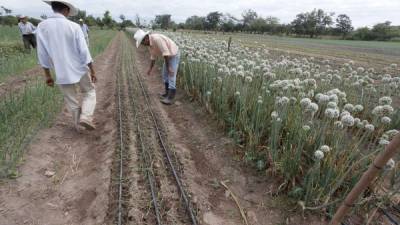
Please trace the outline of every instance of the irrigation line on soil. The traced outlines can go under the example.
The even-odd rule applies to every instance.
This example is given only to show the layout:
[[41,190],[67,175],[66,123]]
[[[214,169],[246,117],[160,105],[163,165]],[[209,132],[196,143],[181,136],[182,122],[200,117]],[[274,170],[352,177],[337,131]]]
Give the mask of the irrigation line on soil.
[[393,225],[399,225],[399,224],[386,210],[382,209],[381,210],[383,213]]
[[117,223],[118,225],[122,225],[122,193],[123,165],[123,156],[122,152],[124,147],[123,138],[122,121],[122,117],[121,98],[121,91],[120,76],[117,76],[118,96],[118,101],[119,121],[119,126],[120,146],[120,158],[119,162],[120,164],[119,179],[119,183],[118,202],[118,219]]
[[[162,225],[161,218],[157,196],[154,183],[154,172],[153,172],[151,163],[150,163],[147,155],[146,154],[145,148],[142,134],[138,117],[138,112],[135,107],[135,103],[133,98],[130,98],[130,103],[132,110],[134,113],[135,122],[137,123],[137,127],[136,128],[139,139],[141,150],[143,155],[143,159],[146,167],[146,176],[149,183],[152,198],[152,202],[154,209],[156,217],[157,223],[158,225]],[[133,97],[135,95],[132,93],[133,87],[132,81],[128,76],[127,80],[128,84],[129,92]],[[127,73],[129,74],[132,72],[130,71]],[[131,57],[130,60],[134,60]]]
[[147,107],[152,117],[161,146],[165,154],[170,168],[172,172],[176,182],[179,190],[183,199],[184,200],[187,211],[188,212],[193,225],[197,225],[197,220],[193,212],[192,206],[182,185],[182,183],[177,173],[174,165],[170,156],[168,148],[165,143],[161,133],[160,128],[153,111],[151,107],[150,106],[150,99],[141,79],[140,72],[136,69],[138,68],[137,64],[135,60],[133,60],[136,71],[136,75],[146,102]]

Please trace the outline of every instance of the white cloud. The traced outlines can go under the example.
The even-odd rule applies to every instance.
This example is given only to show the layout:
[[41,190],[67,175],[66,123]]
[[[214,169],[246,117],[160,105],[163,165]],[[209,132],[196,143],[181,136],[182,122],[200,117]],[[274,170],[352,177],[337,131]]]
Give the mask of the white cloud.
[[[391,21],[395,24],[400,25],[400,0],[299,0],[295,1],[269,0],[242,0],[233,2],[232,0],[188,0],[184,1],[180,0],[121,0],[117,1],[113,0],[87,0],[81,1],[75,0],[76,6],[96,16],[102,15],[105,10],[110,10],[112,14],[116,19],[121,13],[132,20],[137,13],[148,21],[154,18],[154,15],[166,13],[172,14],[173,19],[179,22],[183,22],[186,18],[192,15],[205,15],[209,12],[214,11],[218,11],[232,14],[239,17],[244,9],[253,9],[258,12],[261,16],[275,16],[281,19],[281,21],[287,23],[293,20],[298,13],[302,12],[309,11],[315,8],[320,8],[328,12],[334,12],[338,14],[344,13],[349,15],[353,21],[354,27],[367,26],[371,26],[379,22],[383,22],[387,20]],[[51,10],[49,6],[39,0],[28,1],[24,0],[3,0],[0,4],[13,9],[15,14],[24,14],[37,17],[43,14],[50,14]]]

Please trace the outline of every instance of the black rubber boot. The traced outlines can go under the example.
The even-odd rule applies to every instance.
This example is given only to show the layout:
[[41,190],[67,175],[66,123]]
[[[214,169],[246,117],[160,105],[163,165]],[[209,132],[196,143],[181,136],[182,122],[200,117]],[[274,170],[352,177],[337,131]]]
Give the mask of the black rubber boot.
[[174,103],[174,99],[176,94],[176,89],[170,89],[168,93],[168,96],[162,100],[161,101],[163,104],[170,105]]
[[168,96],[169,90],[169,83],[167,82],[163,83],[165,84],[165,93],[160,93],[160,97],[162,98],[166,98]]

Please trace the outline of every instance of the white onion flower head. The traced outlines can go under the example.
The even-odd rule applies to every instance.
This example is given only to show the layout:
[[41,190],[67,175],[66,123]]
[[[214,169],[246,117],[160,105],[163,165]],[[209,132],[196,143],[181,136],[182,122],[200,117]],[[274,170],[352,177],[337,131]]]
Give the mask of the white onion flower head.
[[356,127],[360,129],[363,129],[365,126],[362,122],[358,121],[360,122],[356,122]]
[[382,107],[382,114],[385,115],[389,115],[393,114],[394,110],[392,106],[390,105],[385,105],[383,106]]
[[350,115],[346,115],[342,117],[341,120],[341,121],[345,127],[352,127],[354,124],[354,118]]
[[302,100],[301,98],[300,104],[302,108],[306,108],[308,106],[312,103],[311,99],[307,98],[303,98]]
[[390,140],[395,136],[400,133],[399,132],[399,131],[395,129],[391,129],[393,130],[389,130],[385,132],[386,136],[387,134]]
[[344,107],[345,110],[351,113],[352,112],[354,111],[354,106],[352,104],[348,103],[349,104],[345,104]]
[[258,99],[257,102],[258,104],[262,104],[263,102],[263,100],[262,99]]
[[343,123],[340,121],[336,121],[334,124],[334,126],[338,129],[343,129],[344,127]]
[[303,130],[307,132],[308,131],[312,128],[308,125],[304,125],[302,128]]
[[327,108],[336,109],[337,107],[337,102],[333,101],[330,101],[329,103],[328,101]]
[[380,145],[386,146],[387,145],[390,143],[388,140],[384,139],[380,139],[379,144]]
[[354,109],[355,111],[355,112],[359,113],[363,111],[364,109],[365,108],[361,105],[355,105]]
[[240,96],[240,92],[238,91],[236,91],[235,94],[235,96]]
[[271,118],[273,119],[277,119],[279,116],[279,114],[275,111],[274,110],[271,114]]
[[278,105],[283,106],[287,105],[290,101],[290,99],[285,96],[281,98],[280,98],[277,103]]
[[314,103],[309,104],[306,108],[306,112],[316,113],[317,112],[319,108],[318,104]]
[[365,129],[369,132],[373,132],[375,129],[374,125],[370,124],[366,124],[368,125],[365,125]]
[[206,94],[208,96],[212,95],[211,94],[211,91],[207,91]]
[[342,114],[341,112],[340,117],[345,117],[343,116],[351,115],[350,112],[344,110],[343,112],[342,110]]
[[396,164],[396,163],[392,158],[390,159],[389,160],[386,164],[384,169],[388,171],[393,170]]
[[325,153],[331,152],[330,151],[330,147],[327,145],[322,145],[320,148],[321,151]]
[[320,151],[322,150],[318,150],[314,152],[314,157],[318,160],[322,160],[324,157],[324,152]]
[[252,78],[251,76],[246,76],[245,79],[246,82],[251,83],[253,79]]
[[377,106],[372,110],[372,114],[375,116],[379,116],[383,115],[383,106]]
[[334,119],[339,117],[339,111],[336,109],[331,108],[327,108],[325,111],[325,116],[329,118],[330,119]]
[[381,118],[381,123],[385,125],[389,125],[391,122],[391,118],[390,118],[386,116],[385,116]]
[[390,105],[392,104],[392,100],[391,97],[387,96],[383,96],[385,97],[381,97],[379,100],[379,104],[382,105]]

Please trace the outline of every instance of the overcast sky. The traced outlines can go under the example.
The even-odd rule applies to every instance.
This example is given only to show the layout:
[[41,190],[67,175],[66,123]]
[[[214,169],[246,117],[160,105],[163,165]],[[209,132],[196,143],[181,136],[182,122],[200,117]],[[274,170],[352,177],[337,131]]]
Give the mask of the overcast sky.
[[[279,18],[282,22],[287,23],[292,21],[298,13],[303,12],[310,11],[315,8],[320,8],[328,12],[335,12],[336,14],[346,14],[350,16],[355,27],[366,26],[371,26],[379,22],[383,22],[387,20],[391,21],[396,25],[400,25],[400,0],[296,0],[298,1],[290,0],[221,0],[71,0],[79,8],[95,16],[99,16],[103,14],[105,10],[109,10],[116,19],[120,14],[124,14],[128,18],[132,20],[137,13],[147,21],[153,20],[155,14],[171,14],[174,21],[180,22],[184,22],[187,17],[194,15],[205,16],[208,12],[215,11],[232,14],[239,17],[244,9],[254,9],[260,16],[274,16]],[[51,10],[48,5],[39,0],[1,0],[0,4],[8,8],[12,9],[14,14],[25,14],[28,16],[38,17],[43,14],[51,15]]]

